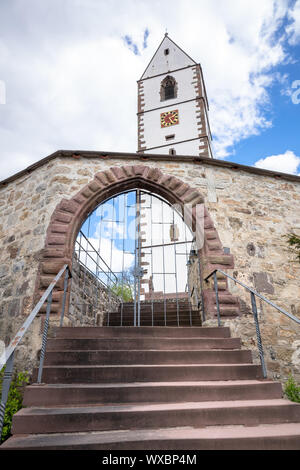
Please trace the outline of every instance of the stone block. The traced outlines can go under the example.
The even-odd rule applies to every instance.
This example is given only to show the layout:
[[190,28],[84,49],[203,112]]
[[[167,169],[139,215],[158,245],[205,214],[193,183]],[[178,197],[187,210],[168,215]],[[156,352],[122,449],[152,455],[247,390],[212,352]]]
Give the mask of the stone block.
[[62,236],[56,235],[51,235],[49,236],[48,237],[47,242],[49,246],[54,245],[64,245],[66,241],[66,237],[61,235]]
[[63,266],[64,264],[63,262],[55,261],[49,262],[51,261],[42,263],[42,270],[43,274],[50,274],[57,275]]
[[68,201],[64,200],[59,204],[59,210],[69,213],[74,214],[76,213],[79,207],[79,205],[75,202],[71,200],[72,201]]

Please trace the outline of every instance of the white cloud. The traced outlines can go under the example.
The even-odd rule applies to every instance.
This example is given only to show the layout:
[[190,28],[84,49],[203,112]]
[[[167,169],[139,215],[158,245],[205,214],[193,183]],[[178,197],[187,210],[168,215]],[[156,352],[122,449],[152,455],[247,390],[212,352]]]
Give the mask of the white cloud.
[[289,11],[289,17],[292,21],[290,25],[287,28],[287,32],[289,36],[289,40],[290,44],[295,45],[299,43],[300,43],[300,0],[297,0],[292,10]]
[[286,173],[296,174],[300,169],[300,157],[296,156],[292,151],[288,150],[283,154],[269,156],[263,159],[258,160],[254,165],[255,167],[270,170]]
[[[269,104],[268,88],[276,78],[273,69],[287,57],[284,48],[285,35],[273,38],[288,11],[288,0],[244,0],[240,2],[233,0],[190,0],[188,9],[183,0],[161,1],[132,0],[103,2],[98,0],[43,0],[14,0],[0,3],[0,61],[1,79],[6,83],[6,104],[0,107],[0,180],[59,149],[79,149],[135,152],[137,148],[136,128],[137,82],[159,44],[167,27],[171,38],[191,56],[202,64],[210,103],[210,121],[214,136],[215,158],[225,158],[236,143],[271,126],[267,111]],[[127,35],[138,48],[140,54],[135,54],[123,40]],[[149,33],[145,43],[145,30]]]
[[[93,272],[95,273],[98,265],[98,272],[100,268],[103,272],[107,272],[109,277],[108,268],[114,273],[118,273],[123,270],[126,271],[133,266],[134,260],[134,254],[130,253],[124,252],[116,247],[114,242],[109,239],[102,237],[101,240],[101,248],[100,252],[102,260],[98,257],[96,252],[91,251],[91,245],[97,250],[99,246],[99,238],[89,238],[89,245],[84,238],[81,239],[81,244],[80,261],[85,265]],[[88,257],[86,250],[90,249]],[[79,253],[78,246],[76,251]],[[112,280],[115,276],[111,275]]]

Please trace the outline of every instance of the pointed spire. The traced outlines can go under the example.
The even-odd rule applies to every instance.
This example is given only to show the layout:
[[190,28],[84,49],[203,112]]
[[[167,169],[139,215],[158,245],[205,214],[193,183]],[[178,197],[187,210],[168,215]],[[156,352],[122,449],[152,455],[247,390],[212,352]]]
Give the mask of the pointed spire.
[[[141,80],[145,78],[149,78],[152,76],[191,65],[196,65],[196,62],[181,49],[168,35],[167,28],[164,37],[142,76]],[[172,54],[165,54],[167,59],[161,61],[161,56],[164,57],[164,50],[170,50],[172,49]]]

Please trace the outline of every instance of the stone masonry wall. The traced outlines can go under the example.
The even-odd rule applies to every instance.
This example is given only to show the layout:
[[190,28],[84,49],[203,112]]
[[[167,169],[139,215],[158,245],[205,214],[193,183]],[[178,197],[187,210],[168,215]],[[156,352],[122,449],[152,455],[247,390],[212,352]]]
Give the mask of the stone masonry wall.
[[103,326],[103,322],[105,315],[108,311],[117,311],[120,303],[113,293],[109,294],[108,289],[103,286],[96,277],[92,274],[81,264],[74,257],[72,267],[72,279],[71,283],[69,308],[67,314],[67,324],[71,326]]
[[[21,175],[0,188],[0,339],[8,343],[32,308],[39,262],[45,243],[46,233],[53,211],[62,199],[69,199],[75,195],[91,181],[96,173],[114,167],[138,164],[158,168],[165,174],[172,175],[203,193],[206,206],[223,246],[234,258],[234,269],[228,269],[228,273],[255,288],[284,309],[300,317],[300,305],[299,284],[300,266],[289,251],[284,236],[291,231],[300,232],[300,180],[290,181],[272,175],[249,172],[240,168],[213,166],[206,162],[154,160],[148,159],[143,160],[135,154],[130,161],[115,157],[81,157],[77,155],[56,158],[46,162],[30,173]],[[271,372],[281,379],[285,378],[290,370],[300,377],[300,342],[299,327],[269,307],[258,303],[259,314],[264,323],[262,334],[268,338],[268,353],[272,360]],[[236,319],[228,320],[234,334],[241,336],[245,345],[251,344],[252,330],[248,318],[250,302],[242,290],[230,282],[231,293],[241,299],[243,315]],[[40,317],[32,326],[32,336],[24,341],[24,357],[30,357],[30,364],[34,364],[39,346]]]
[[[259,298],[256,298],[260,330],[263,343],[263,349],[268,376],[278,380],[285,381],[291,372],[299,383],[300,381],[300,338],[299,325],[290,320]],[[229,291],[239,298],[240,315],[234,318],[221,317],[221,325],[229,327],[233,337],[240,337],[242,341],[242,348],[251,350],[254,363],[260,364],[260,358],[258,353],[256,329],[251,307],[250,293],[245,291],[242,287],[229,280]],[[201,288],[199,283],[198,266],[198,262],[196,258],[191,258],[191,265],[189,268],[189,287],[191,292]],[[217,318],[212,318],[206,313],[206,319],[203,323],[203,326],[217,326]],[[248,283],[259,292],[263,294],[263,285],[254,286]],[[222,291],[219,291],[219,295],[222,295]],[[270,296],[266,295],[264,296],[270,299]]]

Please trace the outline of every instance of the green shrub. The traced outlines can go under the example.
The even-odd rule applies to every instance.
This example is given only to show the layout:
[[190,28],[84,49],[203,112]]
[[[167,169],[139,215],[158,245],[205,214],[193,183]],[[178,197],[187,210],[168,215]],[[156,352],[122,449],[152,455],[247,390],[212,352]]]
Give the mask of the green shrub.
[[295,255],[297,260],[300,262],[300,236],[294,233],[291,233],[285,236],[287,239],[288,244],[291,248]]
[[125,284],[117,284],[111,288],[112,292],[119,297],[123,299],[124,302],[129,302],[133,300],[132,291],[130,286]]
[[[2,442],[8,438],[11,434],[12,417],[18,410],[22,408],[23,394],[23,390],[25,385],[29,383],[29,374],[26,372],[19,372],[13,376],[11,383],[7,401],[4,419],[4,423],[2,432],[1,441]],[[4,374],[4,367],[0,372],[0,395],[2,392],[2,386]]]
[[300,403],[300,386],[297,386],[297,385],[292,375],[293,374],[290,374],[288,379],[284,386],[284,393],[287,398],[292,401]]

